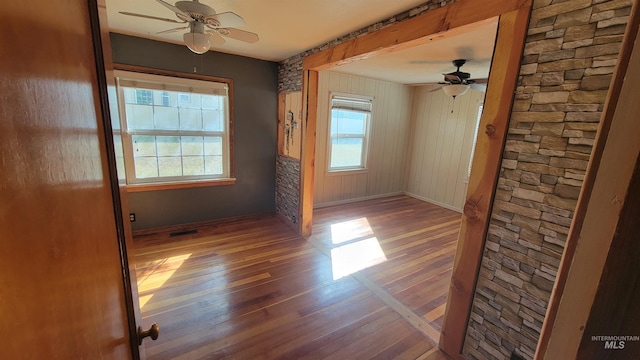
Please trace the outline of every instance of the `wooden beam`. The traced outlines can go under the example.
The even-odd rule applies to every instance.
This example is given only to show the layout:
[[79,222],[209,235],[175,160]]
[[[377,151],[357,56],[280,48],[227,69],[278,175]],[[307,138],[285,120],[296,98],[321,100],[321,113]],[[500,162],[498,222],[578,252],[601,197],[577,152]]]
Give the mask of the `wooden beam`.
[[312,229],[312,218],[313,212],[314,190],[315,154],[318,91],[318,72],[313,70],[304,70],[303,83],[303,107],[304,111],[302,129],[303,129],[302,146],[302,156],[300,180],[300,206],[301,212],[300,217],[301,235],[307,237],[311,235]]
[[[639,3],[635,1],[608,96],[592,154],[563,254],[543,325],[535,359],[550,359],[565,353],[568,359],[575,356],[583,329],[595,294],[595,288],[600,277],[616,226],[618,213],[615,208],[621,207],[635,162],[633,154],[638,154],[638,145],[633,140],[640,131],[637,121],[625,121],[636,117],[638,108],[632,85],[640,80],[640,56],[637,48],[632,59],[632,53],[640,26]],[[561,339],[561,343],[551,343],[552,337]],[[582,243],[582,253],[577,253],[578,242]],[[619,99],[627,102],[618,106]],[[627,117],[621,115],[622,111],[627,111]],[[628,71],[630,62],[634,66]],[[625,85],[625,78],[629,79]]]
[[467,193],[467,200],[464,207],[463,216],[445,316],[442,329],[440,347],[450,355],[461,353],[471,308],[487,230],[490,218],[492,204],[499,175],[502,154],[510,117],[514,91],[519,71],[525,36],[528,26],[529,8],[523,8],[501,15],[499,23],[499,29],[490,74],[483,113],[481,119],[470,178]]
[[470,31],[475,27],[500,15],[517,9],[530,7],[531,0],[506,1],[502,0],[488,0],[484,1],[470,0],[460,0],[452,4],[394,24],[372,33],[363,35],[317,53],[310,55],[303,60],[303,69],[323,70],[334,66],[348,63],[378,55],[397,51],[428,43],[440,39],[446,38]]

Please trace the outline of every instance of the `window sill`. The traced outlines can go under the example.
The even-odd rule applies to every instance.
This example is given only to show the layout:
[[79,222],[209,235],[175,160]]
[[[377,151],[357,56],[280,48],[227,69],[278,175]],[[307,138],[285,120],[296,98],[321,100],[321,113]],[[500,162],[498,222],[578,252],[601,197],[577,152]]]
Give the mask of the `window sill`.
[[231,185],[235,184],[236,180],[235,178],[223,178],[225,179],[207,180],[196,180],[180,182],[153,183],[137,184],[127,184],[126,189],[127,193],[136,192],[157,191],[166,190],[190,188],[205,187],[218,186]]
[[346,169],[344,170],[328,170],[326,173],[327,176],[344,176],[351,175],[364,174],[368,173],[368,169]]

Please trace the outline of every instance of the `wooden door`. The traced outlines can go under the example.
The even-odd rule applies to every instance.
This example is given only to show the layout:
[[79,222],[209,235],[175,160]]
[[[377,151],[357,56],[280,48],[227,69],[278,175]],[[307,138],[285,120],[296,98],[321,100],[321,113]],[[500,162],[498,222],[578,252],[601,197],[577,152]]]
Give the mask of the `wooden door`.
[[0,2],[0,158],[0,331],[0,359],[129,359],[137,355],[131,345],[132,324],[127,313],[127,292],[123,277],[126,272],[118,237],[123,224],[116,215],[107,152],[88,4],[87,0],[69,0],[62,2],[42,0]]

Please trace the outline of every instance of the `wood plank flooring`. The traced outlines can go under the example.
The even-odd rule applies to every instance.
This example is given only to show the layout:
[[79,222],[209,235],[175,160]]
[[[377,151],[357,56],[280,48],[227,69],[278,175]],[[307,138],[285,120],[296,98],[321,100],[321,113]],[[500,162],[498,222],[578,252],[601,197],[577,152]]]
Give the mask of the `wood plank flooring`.
[[[391,305],[398,311],[409,311],[423,320],[414,325],[423,327],[423,332],[437,343],[442,325],[462,214],[406,196],[392,197],[318,209],[314,213],[314,223],[312,241],[325,253],[334,253],[345,244],[354,244],[371,238],[375,239],[386,259],[384,262],[360,270],[358,275],[364,278],[368,287],[375,292],[386,292],[401,304]],[[361,267],[367,266],[366,254],[358,253],[351,261],[365,260]]]
[[[447,358],[432,341],[383,300],[381,296],[358,280],[359,274],[345,276],[335,280],[335,270],[331,260],[308,241],[298,236],[274,216],[268,215],[248,220],[236,221],[197,229],[197,233],[171,237],[169,233],[136,237],[134,251],[144,328],[155,322],[159,323],[161,331],[158,341],[145,341],[145,349],[149,360],[172,359],[416,359],[439,360]],[[378,266],[386,267],[392,259],[405,258],[414,260],[403,262],[402,268],[390,273],[365,271],[372,280],[393,288],[403,302],[419,304],[435,319],[439,319],[439,301],[431,300],[429,304],[413,299],[426,291],[406,291],[412,286],[430,286],[429,294],[443,286],[438,282],[446,276],[435,270],[431,277],[438,279],[435,285],[427,285],[415,274],[418,260],[409,244],[422,232],[407,224],[407,230],[416,234],[407,236],[394,235],[374,226],[373,231],[381,242],[398,244],[393,252],[387,245],[382,245],[388,260]],[[404,202],[388,203],[382,202],[380,206],[388,209],[376,211],[379,215]],[[402,209],[407,218],[420,218],[407,209]],[[375,224],[376,215],[368,214],[367,219]],[[436,259],[440,256],[427,254],[421,257]],[[438,251],[444,250],[446,241],[442,240]],[[319,221],[329,221],[327,216],[318,216]],[[390,221],[394,215],[385,215]],[[421,265],[428,272],[430,267]]]

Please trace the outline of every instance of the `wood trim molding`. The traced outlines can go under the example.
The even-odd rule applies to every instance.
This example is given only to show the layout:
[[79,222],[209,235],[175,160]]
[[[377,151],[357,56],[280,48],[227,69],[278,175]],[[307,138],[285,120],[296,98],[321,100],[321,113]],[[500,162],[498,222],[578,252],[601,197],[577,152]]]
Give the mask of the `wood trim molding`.
[[[580,325],[565,316],[563,323],[557,323],[561,307],[587,303],[590,308],[594,298],[584,299],[584,291],[588,284],[599,280],[600,276],[594,278],[585,274],[580,275],[581,280],[576,280],[581,288],[567,289],[568,280],[581,264],[580,259],[575,259],[579,241],[588,241],[588,236],[583,229],[589,221],[597,223],[599,228],[611,228],[615,231],[615,224],[610,223],[613,219],[597,214],[588,213],[589,207],[603,211],[612,205],[613,196],[602,196],[603,186],[611,194],[625,193],[632,174],[615,175],[624,165],[632,170],[636,159],[631,160],[634,149],[628,147],[629,142],[622,138],[628,134],[638,134],[637,122],[616,120],[621,129],[616,131],[612,127],[634,46],[640,26],[639,4],[635,1],[627,28],[598,131],[590,162],[582,188],[559,268],[557,278],[553,289],[536,351],[535,359],[553,358],[559,355],[559,347],[551,348],[550,345],[552,336],[562,338],[563,346],[569,343],[575,356],[581,338],[576,339],[575,328],[586,324],[580,320]],[[600,274],[613,236],[612,232],[610,238],[598,237],[593,239],[600,247],[583,250],[601,254],[601,266],[596,273]],[[608,171],[603,171],[607,179],[606,184],[600,183],[601,188],[597,188],[598,172],[604,170],[603,162],[611,162],[617,164]],[[579,311],[571,308],[574,321],[579,315]],[[592,269],[596,266],[592,257],[587,266]],[[606,156],[605,151],[617,151],[617,154]],[[587,310],[582,316],[590,315]],[[616,144],[624,144],[616,148]]]
[[467,197],[463,210],[462,221],[443,326],[440,347],[449,354],[461,354],[472,304],[494,197],[500,169],[501,159],[507,132],[524,43],[530,11],[527,7],[501,15],[498,28],[499,28],[482,117],[480,123],[473,164],[468,186]]
[[301,170],[300,223],[302,236],[310,236],[312,228],[314,169],[316,130],[318,71],[378,55],[388,53],[447,38],[471,30],[479,24],[500,17],[499,29],[481,126],[487,131],[482,141],[478,141],[472,174],[469,183],[470,190],[460,237],[449,300],[444,320],[440,347],[451,356],[460,358],[484,242],[484,235],[488,224],[512,102],[532,4],[531,0],[506,1],[490,0],[480,2],[472,0],[460,0],[454,3],[345,42],[320,52],[307,56],[303,61],[304,136]]
[[318,97],[318,86],[319,76],[318,71],[312,70],[303,70],[303,103],[302,108],[305,109],[303,116],[303,134],[300,179],[300,218],[301,235],[307,237],[311,235],[312,231],[312,221],[314,201],[315,148],[316,142],[317,109]]
[[212,180],[202,180],[184,181],[161,183],[126,184],[126,193],[140,192],[153,191],[166,190],[181,189],[203,187],[219,186],[232,185],[236,183],[236,178],[224,178],[226,179]]
[[114,63],[112,68],[115,70],[127,71],[134,72],[173,77],[183,78],[206,81],[218,82],[225,83],[229,86],[232,86],[233,81],[227,78],[223,78],[206,75],[191,73],[180,72],[176,71],[153,68],[126,64]]
[[517,9],[530,7],[531,0],[506,1],[496,0],[479,1],[473,0],[459,0],[452,4],[394,24],[372,33],[363,35],[306,57],[303,61],[303,68],[318,71],[368,58],[382,54],[390,53],[435,41],[446,39],[459,34],[471,31],[475,27],[500,15]]

